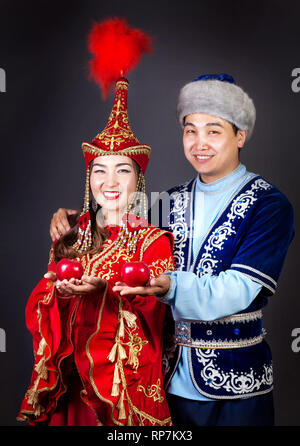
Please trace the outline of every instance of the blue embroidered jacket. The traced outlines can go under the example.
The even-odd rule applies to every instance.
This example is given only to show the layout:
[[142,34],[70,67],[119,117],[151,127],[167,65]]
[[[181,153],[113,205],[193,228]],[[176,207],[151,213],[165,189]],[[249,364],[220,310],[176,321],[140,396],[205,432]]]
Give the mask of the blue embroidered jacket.
[[[217,275],[226,270],[237,270],[263,286],[262,290],[248,308],[236,314],[213,321],[201,321],[181,320],[175,321],[175,340],[176,348],[170,348],[169,353],[164,359],[166,367],[166,385],[167,387],[175,371],[180,358],[182,346],[189,346],[189,365],[191,378],[195,387],[201,394],[214,399],[233,399],[261,394],[272,390],[273,383],[272,360],[269,346],[264,339],[264,331],[262,325],[262,308],[268,303],[268,297],[274,294],[286,254],[294,233],[293,220],[293,209],[286,197],[274,186],[260,176],[253,176],[249,181],[243,184],[213,223],[202,243],[192,266],[192,270],[199,278],[206,274]],[[193,201],[196,179],[167,191],[171,197],[170,214],[167,230],[173,233],[175,239],[174,256],[176,270],[191,271]]]

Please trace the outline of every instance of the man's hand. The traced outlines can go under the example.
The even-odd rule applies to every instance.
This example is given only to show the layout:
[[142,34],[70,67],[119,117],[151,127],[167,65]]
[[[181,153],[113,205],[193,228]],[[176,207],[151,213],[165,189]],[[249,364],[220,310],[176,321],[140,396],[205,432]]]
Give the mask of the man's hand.
[[53,272],[47,272],[44,277],[53,282],[56,287],[59,297],[64,297],[68,298],[77,295],[89,295],[97,293],[103,292],[106,286],[106,280],[96,277],[92,277],[84,275],[82,276],[81,280],[73,278],[68,281],[68,280],[59,281],[56,277],[56,274]]
[[119,292],[120,295],[138,295],[145,296],[162,294],[166,294],[169,290],[171,281],[168,275],[163,274],[153,278],[151,278],[149,282],[146,286],[142,287],[141,286],[137,287],[130,287],[125,284],[121,282],[117,282],[113,288],[113,292]]
[[68,220],[68,216],[73,215],[74,215],[78,212],[76,210],[61,208],[60,207],[53,215],[50,225],[50,235],[53,242],[57,240],[68,231],[70,230],[70,226]]

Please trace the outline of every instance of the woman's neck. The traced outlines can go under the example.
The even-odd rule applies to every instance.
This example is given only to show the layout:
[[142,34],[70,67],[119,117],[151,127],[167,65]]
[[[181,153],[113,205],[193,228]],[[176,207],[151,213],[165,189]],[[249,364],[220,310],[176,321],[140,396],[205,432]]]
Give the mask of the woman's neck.
[[97,214],[97,221],[98,225],[103,226],[120,226],[121,224],[123,213],[121,212],[116,212],[114,209],[113,211],[105,210],[102,208]]

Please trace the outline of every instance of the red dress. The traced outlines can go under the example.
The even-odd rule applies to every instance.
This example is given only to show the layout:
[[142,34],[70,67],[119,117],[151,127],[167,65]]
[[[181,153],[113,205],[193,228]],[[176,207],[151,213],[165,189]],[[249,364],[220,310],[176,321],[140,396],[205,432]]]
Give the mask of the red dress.
[[[66,299],[59,298],[52,283],[45,278],[41,280],[30,296],[26,309],[26,324],[32,334],[35,359],[30,386],[22,403],[18,419],[25,421],[32,425],[128,425],[163,426],[172,424],[164,390],[161,364],[163,329],[166,307],[153,296],[121,296],[111,290],[115,282],[121,280],[120,273],[122,265],[129,261],[143,261],[149,265],[152,277],[174,268],[172,253],[173,241],[171,234],[149,225],[141,234],[134,254],[127,254],[125,249],[118,247],[115,241],[118,234],[118,228],[110,228],[111,233],[98,254],[93,256],[87,255],[80,259],[87,275],[101,277],[107,281],[107,287],[101,295],[78,296]],[[50,255],[49,271],[55,271],[56,265]]]

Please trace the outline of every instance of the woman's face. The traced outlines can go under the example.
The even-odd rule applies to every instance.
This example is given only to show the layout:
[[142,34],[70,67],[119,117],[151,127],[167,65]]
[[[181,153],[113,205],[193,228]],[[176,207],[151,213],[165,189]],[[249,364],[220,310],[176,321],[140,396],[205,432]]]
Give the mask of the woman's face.
[[90,178],[90,185],[95,201],[101,206],[102,210],[110,213],[113,212],[119,213],[121,217],[125,211],[132,197],[132,194],[136,191],[137,183],[137,173],[132,159],[126,156],[120,155],[106,155],[104,156],[100,156],[93,160]]

